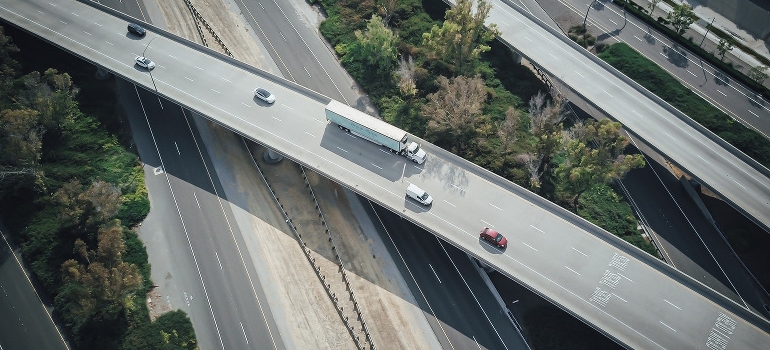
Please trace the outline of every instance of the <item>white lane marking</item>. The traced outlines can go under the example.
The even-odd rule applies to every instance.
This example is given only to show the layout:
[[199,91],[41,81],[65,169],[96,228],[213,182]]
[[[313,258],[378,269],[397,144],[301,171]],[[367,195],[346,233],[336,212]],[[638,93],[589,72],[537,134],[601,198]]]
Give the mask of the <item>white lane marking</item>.
[[495,205],[491,203],[489,203],[489,205],[501,211],[504,211],[499,207],[498,207]]
[[617,26],[618,24],[614,21],[612,19],[608,19],[610,22]]
[[377,149],[381,152],[387,154],[391,154],[392,152],[381,149]]
[[721,94],[726,97],[727,95],[723,92],[717,89],[718,90],[715,90]]
[[521,243],[523,244],[535,251],[539,251],[537,249],[524,242]]
[[60,21],[61,23],[66,25],[68,23],[61,20]]
[[662,52],[659,54],[664,57],[668,58],[668,56]]
[[57,5],[49,2],[48,4],[54,7],[57,7]]
[[221,79],[227,82],[232,82],[232,81],[225,78],[221,77]]
[[197,196],[196,192],[193,192],[194,197],[197,205],[200,210],[201,208],[198,198],[197,197]]
[[339,147],[335,147],[342,151],[347,153],[348,151]]
[[204,69],[196,65],[194,65],[194,67],[200,70],[202,70]]
[[285,42],[287,42],[287,40],[283,34],[281,33],[283,32],[279,32],[279,33],[282,37]]
[[576,71],[574,72],[583,78],[584,78],[586,77],[579,72],[580,71]]
[[675,329],[661,321],[659,321],[660,323],[670,329],[675,332],[678,332]]
[[194,80],[190,78],[185,76],[184,78],[192,82],[194,81]]
[[744,186],[735,180],[732,181],[734,182],[738,185],[744,189],[746,189]]
[[509,24],[504,21],[500,20],[500,22],[507,26],[509,26]]
[[274,116],[271,116],[272,118],[277,120],[281,122],[282,122],[282,119],[278,118]]
[[750,109],[748,112],[755,116],[755,117],[759,118],[761,117],[752,111]]
[[439,277],[434,269],[431,264],[428,264],[431,269],[439,282],[440,284],[441,282],[441,281]]
[[705,162],[709,164],[711,164],[711,163],[699,155],[696,155],[696,156]]
[[222,266],[220,258],[219,259],[218,254],[215,250],[215,255],[216,257],[221,270],[223,270],[223,266]]
[[546,233],[545,232],[536,227],[532,225],[529,226],[531,227],[538,231],[542,233]]
[[665,132],[663,132],[663,133],[673,140],[677,141],[676,140],[673,136],[672,136],[669,134]]
[[634,283],[634,281],[622,274],[618,273],[618,275],[619,275],[632,283]]
[[640,114],[634,110],[632,110],[633,114],[634,112],[635,114],[643,119],[644,117]]
[[558,57],[549,52],[549,55],[556,59],[558,59]]
[[573,247],[571,247],[571,249],[587,257],[588,255],[577,249]]
[[613,293],[611,294],[622,301],[626,302],[627,304],[627,300],[624,299],[618,296],[617,294]]
[[531,42],[535,42],[534,41],[526,36],[524,36],[524,38]]
[[457,207],[455,205],[445,200],[443,200],[444,202],[454,207]]
[[178,59],[178,58],[174,56],[169,54],[168,56],[174,59]]
[[212,91],[218,94],[220,94],[220,92],[214,89],[209,89]]
[[114,44],[110,42],[107,42],[107,44],[115,46],[114,45]]
[[308,132],[303,132],[306,134],[312,137],[314,137],[316,136]]
[[101,27],[102,25],[102,24],[94,22],[94,24]]
[[177,142],[174,142],[176,150],[177,150],[179,156],[180,155],[181,155],[180,149],[179,148]]
[[678,309],[678,310],[682,310],[681,308],[676,305],[665,299],[662,299],[666,302],[672,306]]
[[313,77],[312,76],[309,72],[307,68],[304,66],[303,67],[303,68],[306,72],[309,77]]
[[281,105],[291,110],[293,110],[295,109],[290,106],[283,104]]
[[251,108],[251,106],[245,103],[241,102],[241,104],[250,108]]
[[482,222],[487,225],[487,227],[493,228],[495,226],[493,225],[488,222],[484,220],[479,220]]
[[79,15],[73,12],[71,12],[71,14],[77,17],[79,17]]
[[424,170],[423,169],[415,165],[412,166],[420,171]]
[[84,31],[82,32],[88,35],[93,35],[91,33]]
[[[475,343],[476,341],[477,347],[480,349],[478,350],[482,350],[482,348],[476,339],[475,336],[472,336],[472,337],[474,341]],[[1,348],[0,350],[2,350]]]
[[39,10],[36,11],[40,13],[40,14],[44,14],[44,12]]
[[635,35],[634,34],[634,38],[635,38],[640,41],[644,41],[643,40]]
[[686,71],[692,75],[692,76],[697,77],[697,75],[689,70]]
[[465,191],[464,188],[457,186],[453,184],[450,184],[450,186],[454,187],[464,192]]
[[259,4],[262,9],[266,11],[264,7],[260,2]]
[[383,169],[382,167],[378,166],[373,163],[370,163],[371,165],[381,170]]
[[248,338],[247,338],[244,327],[242,323],[243,322],[239,322],[242,329],[243,334],[247,344],[249,344]]
[[603,90],[605,93],[611,97],[613,97],[613,95],[612,95],[608,92],[605,90]]
[[578,272],[565,265],[564,267],[576,274],[580,276],[583,276]]

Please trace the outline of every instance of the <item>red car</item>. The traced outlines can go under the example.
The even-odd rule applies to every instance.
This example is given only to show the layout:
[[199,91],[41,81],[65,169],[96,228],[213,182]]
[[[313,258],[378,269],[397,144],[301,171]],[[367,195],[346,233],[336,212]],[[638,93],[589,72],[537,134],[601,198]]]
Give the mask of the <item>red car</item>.
[[505,249],[507,246],[507,239],[501,234],[495,230],[486,227],[481,230],[480,235],[481,238],[495,245],[500,248]]

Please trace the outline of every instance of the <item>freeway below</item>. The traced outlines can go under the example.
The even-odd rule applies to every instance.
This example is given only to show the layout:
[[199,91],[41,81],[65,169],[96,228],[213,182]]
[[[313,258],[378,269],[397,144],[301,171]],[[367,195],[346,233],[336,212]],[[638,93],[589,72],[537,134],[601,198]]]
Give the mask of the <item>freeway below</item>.
[[[50,42],[184,106],[188,107],[235,131],[274,149],[359,193],[410,220],[541,294],[619,342],[633,348],[688,348],[705,346],[717,349],[727,347],[758,349],[770,342],[770,323],[687,276],[561,208],[513,184],[432,145],[423,143],[429,156],[425,164],[417,166],[370,143],[347,134],[328,124],[323,117],[328,98],[151,27],[147,37],[139,39],[124,32],[127,17],[72,1],[49,2],[0,0],[0,16]],[[483,225],[498,228],[509,236],[509,248],[503,252],[479,240],[478,231]],[[435,201],[432,207],[425,208],[405,198],[404,191],[408,183],[414,183],[430,192]],[[252,89],[259,84],[272,92],[279,98],[274,105],[266,105],[252,97]],[[150,73],[134,65],[134,56],[140,54],[152,58],[159,65]]]
[[572,41],[562,33],[548,26],[532,15],[502,0],[491,0],[492,8],[487,19],[488,24],[496,23],[501,34],[499,39],[531,61],[550,76],[564,83],[584,99],[593,103],[595,107],[624,125],[624,129],[636,135],[720,196],[763,228],[770,231],[770,171],[716,136],[659,98],[626,77]]

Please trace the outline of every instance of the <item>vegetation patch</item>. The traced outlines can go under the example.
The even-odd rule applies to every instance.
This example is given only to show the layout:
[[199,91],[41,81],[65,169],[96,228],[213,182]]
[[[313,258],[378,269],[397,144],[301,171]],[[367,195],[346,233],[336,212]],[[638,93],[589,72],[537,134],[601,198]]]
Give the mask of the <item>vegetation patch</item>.
[[[147,290],[153,285],[145,247],[130,227],[142,221],[150,210],[140,161],[121,140],[130,141],[116,112],[115,80],[99,81],[94,78],[94,68],[85,62],[75,59],[18,31],[13,35],[25,38],[20,42],[32,45],[34,55],[22,55],[0,26],[0,151],[0,214],[22,249],[22,255],[46,293],[54,299],[54,310],[78,349],[191,349],[196,347],[191,322],[181,310],[168,320],[151,323],[145,299]],[[28,56],[32,67],[43,67],[69,60],[65,66],[83,81],[82,88],[75,85],[71,76],[54,68],[24,71],[16,59],[17,55],[26,65]],[[136,346],[125,341],[127,334],[136,334],[138,329],[144,329],[143,338],[160,341]],[[83,112],[80,101],[86,101],[88,113]],[[43,58],[55,58],[47,63]]]

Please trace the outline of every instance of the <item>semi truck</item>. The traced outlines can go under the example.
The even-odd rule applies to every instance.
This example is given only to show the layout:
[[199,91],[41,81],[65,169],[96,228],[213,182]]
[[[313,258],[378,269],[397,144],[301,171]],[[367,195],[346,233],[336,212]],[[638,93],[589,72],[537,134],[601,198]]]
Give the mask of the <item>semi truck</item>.
[[325,108],[326,119],[336,125],[342,130],[350,133],[374,143],[385,147],[391,150],[391,152],[402,155],[418,164],[424,163],[426,156],[426,152],[422,150],[419,144],[415,142],[408,142],[408,135],[405,131],[367,114],[337,101],[332,100]]

